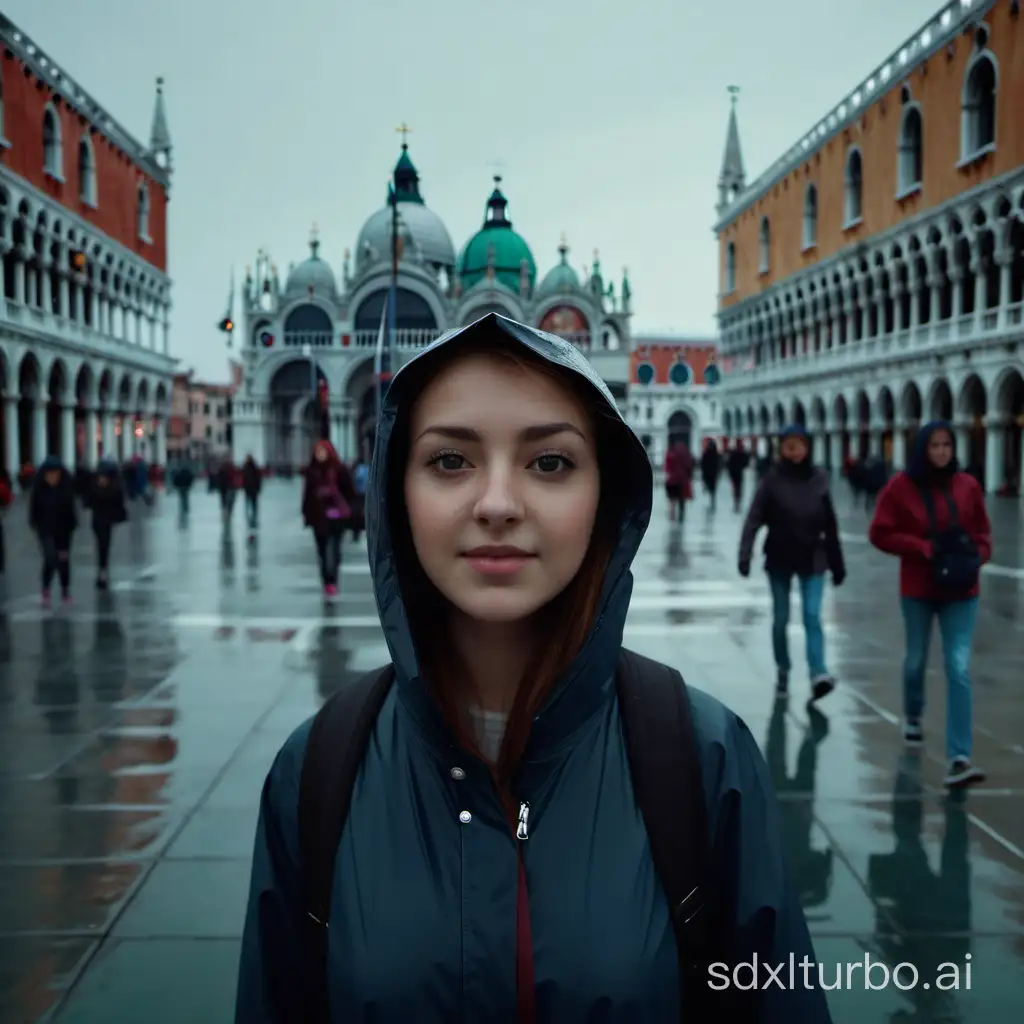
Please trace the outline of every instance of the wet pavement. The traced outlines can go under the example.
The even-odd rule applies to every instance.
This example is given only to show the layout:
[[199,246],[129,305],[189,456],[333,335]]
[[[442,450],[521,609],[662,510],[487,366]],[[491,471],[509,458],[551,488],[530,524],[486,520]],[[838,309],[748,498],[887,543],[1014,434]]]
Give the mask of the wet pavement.
[[[230,1022],[255,815],[263,777],[285,736],[346,679],[383,663],[387,654],[376,619],[363,546],[347,544],[340,602],[325,612],[316,577],[313,547],[298,515],[298,484],[269,484],[257,543],[248,543],[239,506],[225,542],[214,497],[196,489],[191,522],[181,530],[172,501],[134,512],[115,540],[114,587],[105,595],[93,590],[92,538],[82,530],[75,556],[74,607],[46,614],[37,607],[37,559],[18,504],[5,522],[10,559],[0,615],[0,1022]],[[944,686],[937,650],[933,650],[926,746],[916,757],[906,755],[899,728],[901,637],[894,563],[864,542],[867,516],[840,495],[850,579],[825,600],[829,660],[841,683],[816,716],[804,707],[802,632],[793,627],[794,694],[788,707],[775,704],[764,578],[740,579],[734,567],[740,520],[724,503],[712,517],[698,504],[678,531],[658,517],[638,558],[627,643],[679,667],[691,684],[714,693],[741,713],[764,748],[780,795],[792,867],[827,978],[837,966],[873,960],[916,965],[919,985],[866,991],[862,966],[829,997],[836,1022],[1021,1020],[1024,1004],[1024,759],[1024,707],[1020,667],[1024,654],[1024,547],[1019,506],[994,505],[996,566],[986,574],[975,656],[976,760],[990,772],[987,783],[962,798],[949,799],[941,789]],[[939,991],[953,971],[959,969],[959,988]],[[913,972],[903,967],[897,981],[910,985]]]

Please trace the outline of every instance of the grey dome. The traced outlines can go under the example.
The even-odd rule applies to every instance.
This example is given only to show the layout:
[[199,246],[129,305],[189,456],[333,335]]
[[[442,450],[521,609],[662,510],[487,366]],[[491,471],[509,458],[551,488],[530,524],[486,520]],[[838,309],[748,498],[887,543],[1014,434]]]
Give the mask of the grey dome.
[[315,240],[311,243],[312,255],[289,273],[285,288],[285,299],[308,295],[311,287],[315,296],[337,301],[338,295],[336,278],[329,264],[317,255],[319,244]]
[[[411,236],[415,252],[424,263],[437,265],[449,269],[455,266],[455,252],[451,239],[441,218],[421,203],[411,202],[398,202],[399,237]],[[371,262],[391,260],[391,229],[392,213],[391,208],[386,206],[376,212],[367,220],[359,234],[356,246],[356,260],[361,263],[367,260],[367,249],[376,254]]]
[[567,261],[568,247],[564,240],[559,248],[560,262],[556,265],[546,274],[537,290],[537,297],[576,291],[580,290],[580,282],[576,273]]

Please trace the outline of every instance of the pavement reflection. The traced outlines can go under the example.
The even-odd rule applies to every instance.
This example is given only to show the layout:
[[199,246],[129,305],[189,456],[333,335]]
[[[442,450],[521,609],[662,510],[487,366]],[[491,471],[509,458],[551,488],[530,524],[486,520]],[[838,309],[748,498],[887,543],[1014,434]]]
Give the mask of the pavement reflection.
[[[0,1021],[230,1021],[253,826],[263,777],[284,738],[339,685],[386,662],[363,546],[345,543],[340,600],[323,608],[311,539],[297,527],[298,485],[271,481],[264,495],[264,528],[250,541],[239,512],[225,528],[215,497],[196,491],[190,516],[181,521],[176,501],[138,509],[115,544],[111,592],[94,592],[92,539],[83,535],[75,552],[74,607],[43,613],[33,592],[38,566],[17,505],[6,522],[12,563],[0,596]],[[823,965],[874,960],[915,965],[924,983],[945,963],[971,969],[970,988],[864,991],[863,982],[829,994],[835,1021],[983,1021],[1020,1018],[1024,1001],[1024,706],[1018,689],[1024,638],[1024,554],[1020,510],[1002,503],[993,508],[998,566],[986,574],[974,661],[978,760],[990,773],[986,785],[956,800],[942,792],[942,750],[934,743],[908,756],[899,733],[900,630],[894,565],[865,544],[865,510],[840,507],[851,577],[841,591],[828,593],[823,614],[830,661],[841,683],[818,712],[805,707],[801,631],[793,626],[794,678],[789,702],[774,700],[766,586],[757,572],[744,581],[734,567],[741,517],[722,501],[714,513],[699,501],[680,525],[668,524],[661,508],[637,559],[627,644],[679,667],[691,684],[718,695],[741,714],[763,747],[780,802],[790,868]],[[926,734],[941,737],[944,683],[937,652],[932,652]]]

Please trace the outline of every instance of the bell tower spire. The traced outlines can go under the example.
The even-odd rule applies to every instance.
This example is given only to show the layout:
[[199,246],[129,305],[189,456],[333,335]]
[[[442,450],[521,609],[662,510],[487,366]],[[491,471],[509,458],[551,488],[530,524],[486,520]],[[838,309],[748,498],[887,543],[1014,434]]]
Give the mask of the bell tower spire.
[[172,142],[168,125],[164,93],[164,78],[159,76],[156,80],[156,94],[149,146],[150,151],[159,166],[169,175],[172,170]]
[[742,156],[736,111],[737,100],[740,90],[738,86],[732,85],[728,87],[731,101],[725,148],[718,186],[719,192],[717,211],[722,214],[742,192],[746,186],[745,173]]

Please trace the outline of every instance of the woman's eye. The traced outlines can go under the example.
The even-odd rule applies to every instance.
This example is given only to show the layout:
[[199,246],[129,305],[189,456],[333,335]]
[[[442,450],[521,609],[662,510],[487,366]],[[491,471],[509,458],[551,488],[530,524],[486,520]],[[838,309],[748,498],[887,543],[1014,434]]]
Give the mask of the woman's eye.
[[535,460],[534,464],[541,473],[545,474],[558,473],[559,471],[573,468],[571,461],[564,456],[555,454],[548,454],[540,456]]
[[429,464],[436,470],[443,472],[455,472],[463,468],[465,460],[462,456],[456,453],[447,452],[436,455]]

